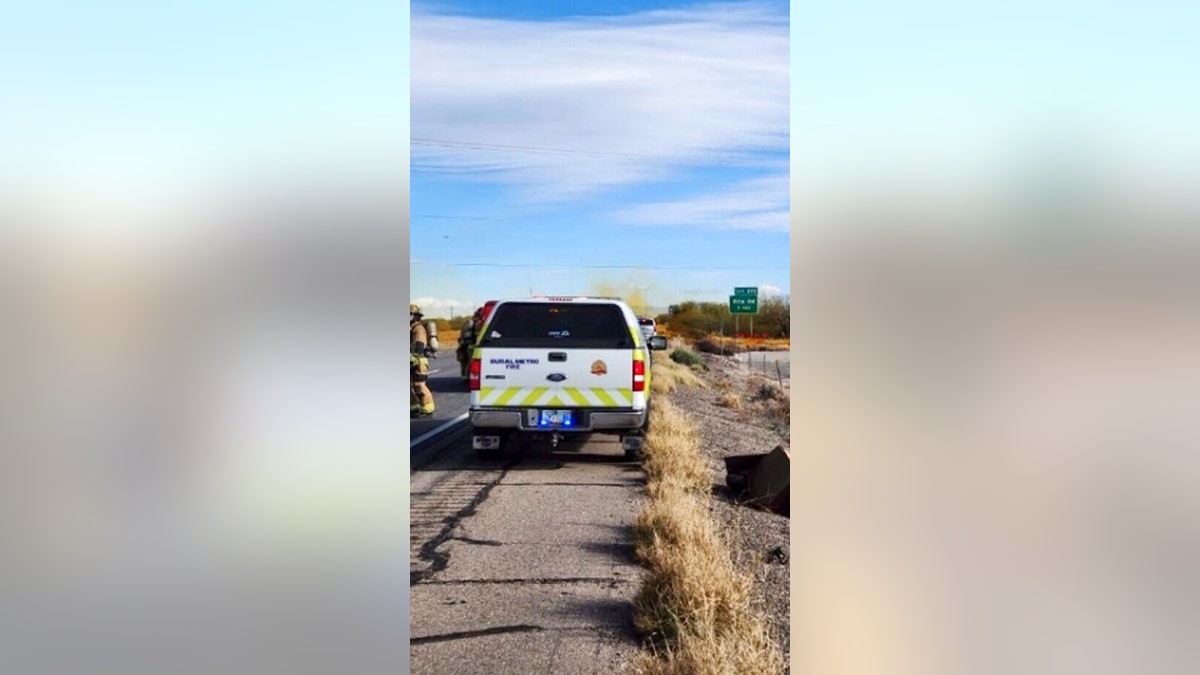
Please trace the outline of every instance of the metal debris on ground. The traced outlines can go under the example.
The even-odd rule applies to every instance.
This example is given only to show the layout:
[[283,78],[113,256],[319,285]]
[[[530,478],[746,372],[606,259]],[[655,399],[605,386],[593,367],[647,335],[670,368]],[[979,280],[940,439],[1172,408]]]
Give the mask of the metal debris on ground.
[[736,493],[745,497],[748,503],[784,515],[790,515],[790,453],[784,445],[778,445],[770,453],[726,457],[727,485]]

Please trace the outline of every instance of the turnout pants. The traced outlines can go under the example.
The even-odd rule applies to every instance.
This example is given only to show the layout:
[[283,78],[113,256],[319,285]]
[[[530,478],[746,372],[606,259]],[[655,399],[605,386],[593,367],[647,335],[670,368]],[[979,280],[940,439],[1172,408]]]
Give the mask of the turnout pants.
[[410,360],[411,370],[410,413],[433,413],[435,409],[434,398],[427,385],[429,367],[427,358],[413,356]]

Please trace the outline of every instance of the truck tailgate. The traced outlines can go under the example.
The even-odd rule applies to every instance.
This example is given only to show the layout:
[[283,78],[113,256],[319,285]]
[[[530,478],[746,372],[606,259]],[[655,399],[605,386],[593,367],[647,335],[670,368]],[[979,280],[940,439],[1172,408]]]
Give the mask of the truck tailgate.
[[492,407],[523,407],[538,406],[603,408],[607,407],[628,408],[633,406],[632,375],[633,351],[628,349],[574,349],[557,351],[553,349],[514,349],[493,348],[483,350],[478,405]]

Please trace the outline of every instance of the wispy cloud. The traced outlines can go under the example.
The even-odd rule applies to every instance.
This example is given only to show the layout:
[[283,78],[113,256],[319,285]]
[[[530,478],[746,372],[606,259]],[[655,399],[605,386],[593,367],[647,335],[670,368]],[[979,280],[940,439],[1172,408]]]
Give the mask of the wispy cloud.
[[622,211],[616,217],[626,223],[644,225],[686,225],[719,229],[735,229],[769,231],[789,231],[789,194],[788,173],[783,173],[733,184],[726,190],[669,202],[642,204]]
[[621,17],[595,17],[536,22],[453,16],[417,10],[412,19],[412,160],[415,170],[445,172],[511,185],[525,201],[555,201],[592,195],[605,188],[669,178],[682,166],[761,166],[761,153],[786,151],[789,138],[789,32],[787,4],[750,2],[702,5],[687,9],[645,12]]
[[459,301],[454,299],[429,297],[420,297],[412,301],[412,303],[418,305],[424,313],[434,309],[453,309],[460,310],[472,307],[469,303]]

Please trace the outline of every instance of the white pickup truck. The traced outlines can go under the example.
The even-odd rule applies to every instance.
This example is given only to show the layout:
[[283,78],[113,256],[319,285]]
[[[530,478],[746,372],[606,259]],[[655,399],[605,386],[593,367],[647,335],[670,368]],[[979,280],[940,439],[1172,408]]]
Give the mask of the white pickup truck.
[[473,448],[484,458],[500,457],[513,434],[547,438],[555,446],[569,435],[599,432],[620,435],[627,459],[638,459],[649,420],[651,393],[651,350],[664,350],[668,343],[662,336],[644,337],[634,311],[621,300],[606,298],[560,296],[498,302],[480,332],[469,367],[470,399],[469,417],[473,428]]

